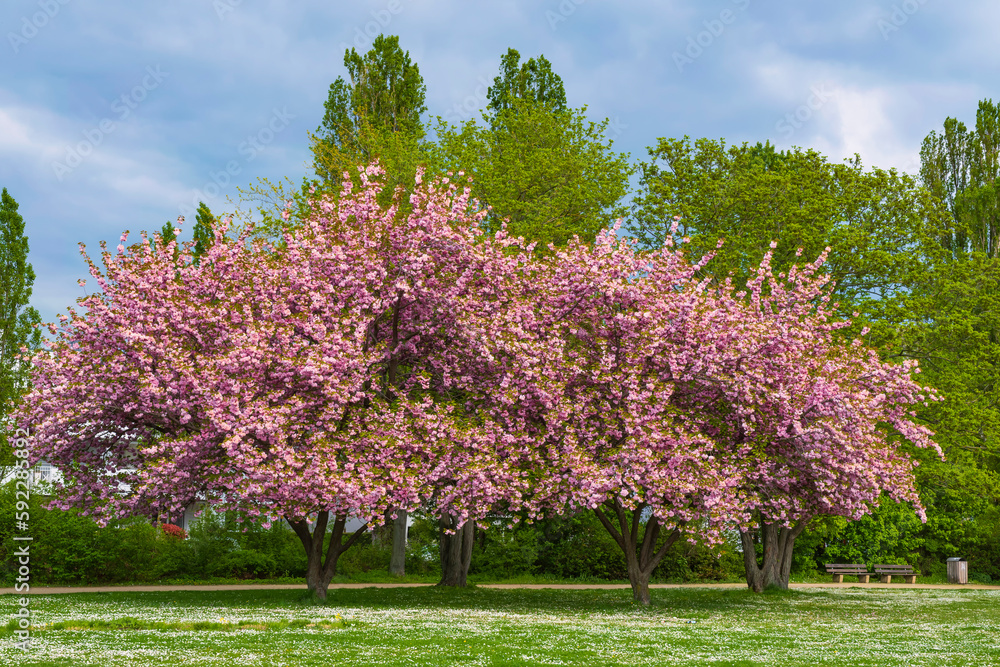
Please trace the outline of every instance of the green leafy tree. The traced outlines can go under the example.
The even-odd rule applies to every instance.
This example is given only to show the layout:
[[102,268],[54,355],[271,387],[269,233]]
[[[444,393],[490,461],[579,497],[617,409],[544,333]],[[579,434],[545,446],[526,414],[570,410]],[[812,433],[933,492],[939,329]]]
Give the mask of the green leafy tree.
[[168,221],[163,226],[160,231],[160,234],[165,245],[177,241],[177,237],[175,229],[175,223]]
[[918,486],[928,510],[928,522],[924,528],[926,569],[931,569],[931,564],[952,556],[981,556],[976,565],[1000,576],[1000,549],[990,545],[987,536],[1000,534],[1000,349],[1000,261],[976,250],[929,271],[907,299],[898,304],[898,336],[892,351],[900,357],[919,360],[923,381],[939,390],[944,399],[922,408],[920,417],[933,428],[947,460],[926,460],[916,471]]
[[11,454],[8,438],[8,416],[28,386],[27,366],[19,359],[21,348],[35,349],[40,345],[39,312],[28,304],[36,274],[27,259],[29,248],[23,217],[18,213],[18,204],[4,187],[0,196],[0,461],[9,465]]
[[946,400],[928,407],[925,413],[948,457],[944,463],[930,462],[918,469],[918,478],[933,510],[925,530],[928,556],[941,557],[976,554],[991,561],[987,564],[995,575],[1000,574],[1000,550],[983,544],[983,536],[1000,534],[1000,314],[1000,110],[1000,104],[985,99],[978,104],[975,125],[971,130],[955,118],[946,118],[941,132],[932,131],[922,143],[920,176],[925,186],[946,202],[953,223],[940,236],[951,260],[926,276],[914,293],[908,308],[907,325],[901,335],[901,354],[919,360],[929,383],[941,390]]
[[463,170],[472,176],[471,193],[482,205],[492,207],[484,225],[493,233],[506,221],[508,233],[538,242],[543,249],[550,243],[562,245],[575,235],[589,241],[627,212],[621,201],[628,189],[628,179],[633,171],[626,155],[613,153],[611,141],[604,138],[607,121],[597,124],[587,120],[583,109],[552,113],[547,107],[519,101],[510,109],[500,113],[508,119],[502,125],[483,127],[470,120],[459,129],[440,124],[438,128],[438,148],[442,155],[440,161],[455,171]]
[[441,170],[462,171],[472,177],[471,192],[481,205],[492,209],[484,225],[493,233],[506,221],[509,233],[539,242],[538,248],[543,251],[548,244],[563,245],[576,234],[587,241],[627,212],[620,202],[628,190],[628,179],[634,171],[626,155],[612,152],[613,141],[605,136],[608,120],[598,123],[587,120],[585,109],[567,109],[564,85],[543,55],[520,63],[520,53],[510,48],[501,61],[500,73],[489,90],[487,110],[482,116],[483,125],[472,119],[457,128],[438,118],[432,161]]
[[423,135],[421,116],[426,110],[425,103],[426,87],[417,65],[411,61],[409,54],[401,49],[398,36],[378,35],[368,53],[362,56],[354,49],[345,52],[344,63],[350,78],[349,83],[340,77],[331,85],[319,134],[347,152],[357,151],[362,153],[368,148],[359,140],[361,120],[392,131]]
[[[344,61],[348,77],[338,77],[330,87],[321,124],[310,137],[313,169],[317,178],[305,178],[299,187],[290,182],[273,183],[265,179],[241,192],[246,200],[255,201],[260,220],[256,226],[256,235],[268,238],[280,247],[285,232],[293,228],[312,213],[311,202],[323,196],[339,198],[345,173],[356,187],[360,186],[359,171],[377,160],[385,173],[379,179],[386,185],[377,199],[382,206],[389,205],[398,187],[407,193],[412,193],[418,166],[429,166],[422,115],[425,111],[426,88],[418,66],[399,45],[399,37],[379,35],[368,52],[361,56],[355,49],[345,50]],[[400,197],[400,213],[409,212],[409,199]],[[432,166],[426,171],[436,173]]]
[[778,151],[769,144],[727,146],[723,140],[698,139],[693,145],[687,137],[680,139],[661,139],[649,151],[652,161],[643,164],[639,191],[633,203],[632,232],[647,249],[659,248],[670,235],[674,216],[680,217],[674,240],[689,237],[687,251],[695,258],[714,251],[710,266],[720,280],[730,273],[739,285],[749,280],[773,240],[777,242],[772,262],[777,271],[816,257],[829,245],[832,249],[824,267],[836,284],[833,294],[846,308],[861,309],[870,325],[894,299],[906,293],[929,266],[940,261],[942,253],[937,236],[949,226],[948,216],[938,200],[906,174],[874,168],[864,169],[859,156],[841,163],[831,163],[817,151],[798,149]]
[[208,206],[203,202],[199,202],[193,234],[195,243],[193,250],[193,254],[196,263],[201,256],[207,252],[214,242],[214,227],[217,221],[211,212]]
[[566,97],[563,83],[560,77],[552,71],[550,62],[541,54],[537,59],[531,58],[522,64],[518,50],[510,48],[501,60],[501,74],[494,78],[494,85],[489,88],[487,95],[488,100],[487,109],[494,114],[494,118],[502,118],[502,112],[516,109],[518,101],[546,105],[554,110],[560,111],[566,109]]
[[[411,186],[416,168],[422,157],[422,140],[425,134],[422,115],[426,110],[425,102],[426,88],[418,66],[400,46],[398,36],[379,35],[368,52],[363,57],[354,49],[345,52],[344,62],[349,78],[338,77],[330,87],[323,120],[313,139],[314,167],[326,189],[333,194],[339,193],[343,172],[356,177],[358,166],[366,166],[377,158],[386,170],[389,187],[385,193],[387,203],[396,185]],[[318,184],[312,183],[308,187],[315,188]]]
[[946,118],[942,133],[933,131],[924,139],[921,149],[921,178],[925,185],[946,202],[956,224],[954,233],[944,235],[945,244],[955,254],[979,251],[992,258],[1000,257],[1000,154],[1000,104],[984,99],[978,106],[975,128],[971,130],[955,118]]
[[[426,162],[422,114],[426,112],[426,87],[417,65],[400,46],[398,36],[379,35],[368,52],[363,57],[353,48],[345,52],[344,62],[350,81],[340,77],[331,85],[322,122],[312,140],[315,170],[321,180],[305,183],[301,193],[290,201],[300,209],[318,190],[335,196],[340,193],[343,174],[347,173],[356,185],[360,184],[358,169],[378,160],[385,172],[383,179],[386,186],[380,195],[380,203],[387,206],[398,189],[412,193],[418,166]],[[407,512],[397,511],[392,530],[393,548],[389,570],[391,574],[404,575]],[[408,197],[400,197],[400,213],[405,214],[409,209]],[[291,205],[286,216],[291,223]]]

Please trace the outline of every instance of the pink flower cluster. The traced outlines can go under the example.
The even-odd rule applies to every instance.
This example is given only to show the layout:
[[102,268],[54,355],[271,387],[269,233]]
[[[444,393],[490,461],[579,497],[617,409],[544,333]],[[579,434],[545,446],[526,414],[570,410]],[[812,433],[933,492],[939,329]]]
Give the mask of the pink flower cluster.
[[165,536],[182,540],[187,539],[187,533],[183,529],[176,525],[172,524],[161,524],[161,529]]
[[612,499],[626,508],[648,507],[667,527],[696,526],[710,536],[757,511],[782,522],[819,514],[861,515],[884,493],[917,504],[910,459],[898,448],[901,441],[934,448],[929,432],[912,421],[911,406],[934,396],[911,379],[915,366],[886,364],[860,343],[841,343],[816,263],[776,278],[766,261],[745,293],[701,277],[710,257],[692,265],[678,247],[647,255],[610,230],[590,245],[575,241],[542,257],[520,239],[482,235],[468,190],[446,182],[422,183],[411,198],[412,212],[377,205],[380,169],[365,169],[360,192],[346,183],[340,202],[317,200],[280,247],[252,239],[252,228],[228,239],[219,228],[213,246],[195,264],[189,244],[176,253],[158,237],[103,256],[104,271],[87,258],[100,290],[52,331],[56,339],[34,358],[33,388],[15,417],[33,428],[36,456],[61,466],[67,483],[58,501],[105,517],[180,510],[198,497],[265,516],[303,517],[322,510],[380,521],[393,508],[452,512],[463,520],[501,508],[535,517],[597,506]]

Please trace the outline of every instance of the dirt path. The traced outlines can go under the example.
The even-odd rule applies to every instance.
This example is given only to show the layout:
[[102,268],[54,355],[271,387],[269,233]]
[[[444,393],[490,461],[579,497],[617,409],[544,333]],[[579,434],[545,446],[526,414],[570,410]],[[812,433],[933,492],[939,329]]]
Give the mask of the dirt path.
[[[115,592],[210,591],[271,590],[305,590],[305,584],[296,585],[284,584],[247,584],[243,585],[152,585],[67,587],[32,586],[29,593],[36,595]],[[1000,586],[990,586],[977,584],[961,585],[939,584],[885,584],[875,583],[863,584],[847,582],[843,583],[791,583],[790,588],[870,588],[970,590],[1000,590]],[[555,589],[576,590],[599,589],[629,589],[629,584],[478,584],[479,588],[512,589]],[[406,583],[349,583],[345,584],[331,584],[330,589],[390,588],[428,587],[434,584]],[[649,588],[722,588],[739,589],[747,587],[742,583],[707,584],[651,584]],[[19,595],[12,587],[0,588],[0,595]]]

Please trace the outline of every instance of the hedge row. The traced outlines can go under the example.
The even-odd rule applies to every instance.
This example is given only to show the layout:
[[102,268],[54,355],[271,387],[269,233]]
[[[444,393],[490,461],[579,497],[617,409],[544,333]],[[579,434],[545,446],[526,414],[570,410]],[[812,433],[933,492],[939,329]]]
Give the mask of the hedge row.
[[[29,501],[31,545],[31,581],[35,584],[78,584],[150,582],[166,579],[202,580],[219,577],[249,579],[305,576],[306,558],[297,536],[281,521],[265,529],[261,524],[206,512],[185,537],[173,535],[141,518],[103,527],[74,511],[44,510],[35,497]],[[623,554],[591,512],[507,528],[507,520],[485,522],[486,530],[478,530],[470,571],[471,578],[498,580],[530,576],[591,580],[624,580],[627,576]],[[874,515],[855,522],[831,519],[818,522],[797,541],[792,573],[817,573],[825,562],[907,562],[920,567],[927,574],[944,574],[944,560],[929,553],[919,534],[923,528],[910,509],[886,502]],[[684,542],[675,543],[652,576],[659,581],[705,581],[742,579],[745,570],[735,542],[715,547]],[[418,516],[410,529],[406,565],[407,574],[434,576],[439,573],[438,537],[435,522]],[[347,575],[387,571],[390,557],[389,534],[376,529],[340,558],[339,571]],[[16,503],[13,486],[0,487],[0,580],[9,585],[16,577],[17,564],[13,557]],[[987,553],[970,564],[971,579],[987,583],[1000,577],[993,554]]]

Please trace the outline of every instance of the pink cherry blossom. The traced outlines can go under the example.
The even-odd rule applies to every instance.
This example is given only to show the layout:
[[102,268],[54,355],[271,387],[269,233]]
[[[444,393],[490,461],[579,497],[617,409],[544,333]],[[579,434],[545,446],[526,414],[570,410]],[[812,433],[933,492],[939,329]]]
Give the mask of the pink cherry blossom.
[[[792,527],[822,513],[858,518],[886,494],[920,507],[913,485],[913,461],[898,448],[899,441],[935,448],[929,431],[911,421],[910,406],[935,396],[912,379],[915,364],[887,365],[859,342],[842,342],[816,261],[776,279],[766,258],[745,292],[701,278],[712,257],[690,262],[682,245],[645,255],[610,229],[590,245],[577,241],[543,254],[503,230],[486,237],[467,185],[417,179],[410,212],[378,204],[380,167],[363,168],[359,190],[346,178],[339,198],[307,201],[280,245],[254,240],[252,224],[230,239],[223,221],[209,250],[195,264],[189,242],[175,255],[148,241],[102,255],[103,269],[85,255],[100,292],[84,298],[60,325],[48,325],[55,339],[34,357],[33,387],[14,417],[34,434],[34,455],[60,466],[66,479],[56,505],[77,506],[102,519],[180,511],[198,498],[263,517],[287,517],[309,555],[309,587],[323,596],[339,554],[358,539],[342,533],[347,515],[381,523],[388,512],[421,509],[451,517],[454,527],[499,510],[531,518],[594,509],[626,554],[636,599],[648,602],[648,577],[663,553],[656,536],[718,539],[726,528]],[[331,514],[335,528],[324,558],[322,538]],[[640,520],[645,521],[645,544],[637,537]]]

